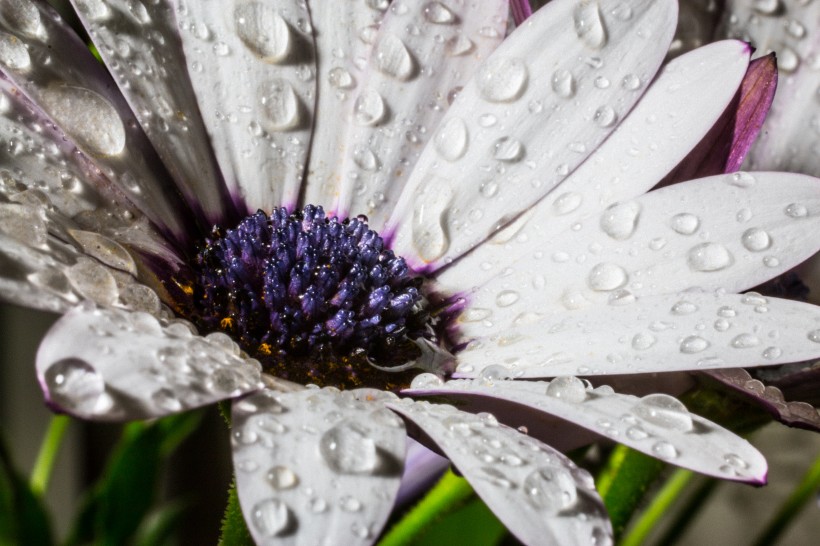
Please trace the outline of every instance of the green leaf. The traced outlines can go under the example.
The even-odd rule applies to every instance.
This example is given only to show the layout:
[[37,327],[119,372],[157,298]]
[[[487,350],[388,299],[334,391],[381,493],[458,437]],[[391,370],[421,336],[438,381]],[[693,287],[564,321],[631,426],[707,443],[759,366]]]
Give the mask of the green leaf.
[[228,500],[222,522],[221,535],[219,542],[219,546],[254,546],[255,544],[247,528],[238,499],[235,482],[232,484],[228,492]]
[[201,412],[190,412],[168,417],[150,424],[139,422],[131,423],[124,427],[122,437],[109,459],[106,469],[87,497],[67,542],[67,546],[91,542],[104,546],[116,546],[127,542],[133,538],[157,500],[159,483],[164,463],[179,443],[195,429],[201,419]]
[[151,512],[144,520],[136,532],[136,536],[133,542],[133,546],[169,546],[174,544],[173,539],[174,533],[187,508],[190,508],[191,502],[180,500],[175,500]]
[[0,441],[0,544],[21,544],[36,546],[45,546],[53,544],[50,521],[48,515],[43,506],[42,499],[30,489],[29,484],[14,467],[4,443]]
[[446,544],[450,546],[497,546],[507,534],[507,530],[482,500],[476,497],[455,511],[429,526],[424,535],[409,544]]

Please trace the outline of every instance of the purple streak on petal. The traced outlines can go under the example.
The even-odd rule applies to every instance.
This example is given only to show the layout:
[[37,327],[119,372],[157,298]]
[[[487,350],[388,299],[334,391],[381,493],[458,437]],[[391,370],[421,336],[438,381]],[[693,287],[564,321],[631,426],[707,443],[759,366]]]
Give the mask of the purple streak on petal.
[[520,25],[520,24],[533,14],[529,0],[511,0],[510,3],[512,14],[516,26]]
[[[790,426],[820,432],[820,417],[815,407],[808,403],[800,401],[792,402],[786,402],[783,393],[779,388],[765,384],[761,381],[752,377],[746,369],[738,368],[721,369],[702,372],[706,376],[737,393],[770,414],[776,420]],[[818,372],[816,371],[810,374],[816,386]]]
[[703,139],[675,169],[658,185],[663,186],[687,180],[736,171],[741,165],[752,144],[756,139],[771,105],[777,84],[777,70],[774,55],[771,54],[751,62],[735,97],[722,115]]
[[397,498],[396,505],[400,507],[416,499],[440,478],[449,465],[449,460],[435,453],[412,438],[407,438],[407,453],[405,461],[404,472]]

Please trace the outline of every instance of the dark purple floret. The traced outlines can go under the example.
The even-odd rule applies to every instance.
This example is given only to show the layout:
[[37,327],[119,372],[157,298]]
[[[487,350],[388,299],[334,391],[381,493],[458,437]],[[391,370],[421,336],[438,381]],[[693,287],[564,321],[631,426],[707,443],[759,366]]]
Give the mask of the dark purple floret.
[[421,279],[412,276],[404,260],[385,247],[382,239],[360,218],[341,221],[327,217],[321,207],[308,206],[293,213],[278,207],[269,216],[260,211],[246,218],[235,229],[221,230],[216,227],[196,257],[194,299],[196,320],[204,329],[229,331],[250,354],[280,358],[305,357],[317,361],[363,354],[379,361],[398,345],[423,334],[426,319],[420,291]]

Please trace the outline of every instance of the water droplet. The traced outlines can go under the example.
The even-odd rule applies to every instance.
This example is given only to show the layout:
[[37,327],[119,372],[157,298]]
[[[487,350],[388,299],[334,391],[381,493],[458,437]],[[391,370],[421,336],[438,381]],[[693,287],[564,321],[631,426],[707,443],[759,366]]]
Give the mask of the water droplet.
[[524,155],[524,148],[520,141],[511,137],[503,137],[498,139],[494,142],[492,147],[493,153],[493,157],[497,160],[507,162],[515,162],[520,160]]
[[576,192],[568,192],[560,195],[552,202],[552,207],[556,215],[562,215],[568,214],[576,210],[581,205],[582,199],[582,195]]
[[104,305],[112,305],[116,302],[118,295],[118,289],[114,277],[106,268],[95,261],[87,258],[79,258],[77,263],[65,270],[65,274],[71,284],[79,293],[92,301]]
[[258,98],[263,107],[265,125],[269,130],[280,131],[292,129],[298,126],[300,122],[300,112],[299,100],[291,84],[282,79],[274,79],[258,86]]
[[568,471],[559,467],[542,467],[529,474],[524,480],[522,486],[527,495],[527,499],[533,506],[550,514],[554,514],[571,507],[577,503],[577,490],[574,482]]
[[344,495],[339,500],[339,506],[343,511],[350,512],[357,512],[361,510],[362,506],[360,501],[354,497],[349,495]]
[[51,401],[61,407],[71,411],[93,414],[100,414],[109,410],[112,404],[111,400],[105,392],[105,383],[101,375],[88,363],[77,359],[67,359],[56,362],[45,371],[45,382],[48,388],[48,395]]
[[682,316],[691,314],[699,310],[698,306],[688,301],[684,300],[677,302],[671,307],[670,311],[673,315]]
[[449,56],[458,56],[465,55],[473,50],[474,46],[473,42],[468,38],[461,35],[457,35],[448,40],[445,47]]
[[815,329],[817,330],[810,331],[807,336],[809,340],[810,340],[816,343],[820,343],[820,329]]
[[725,180],[731,185],[742,188],[748,188],[753,186],[757,182],[754,176],[750,174],[745,172],[739,171],[728,176]]
[[375,126],[382,122],[386,114],[386,106],[381,96],[375,90],[368,88],[361,92],[354,104],[354,119],[357,124],[363,126]]
[[638,426],[631,426],[627,429],[626,433],[626,437],[634,441],[637,441],[645,439],[649,437],[649,434],[642,428]]
[[84,14],[91,22],[101,22],[109,18],[111,14],[111,10],[104,0],[77,0],[76,4],[80,12]]
[[632,347],[637,350],[645,350],[651,348],[657,342],[657,338],[653,334],[646,332],[642,332],[635,335],[632,340]]
[[551,86],[554,92],[560,97],[565,98],[569,98],[573,96],[575,92],[575,84],[573,76],[568,70],[562,69],[558,69],[553,73],[551,81]]
[[287,467],[279,465],[271,468],[267,473],[265,477],[269,484],[276,490],[283,490],[290,489],[296,486],[299,481],[297,475],[292,470]]
[[779,9],[780,5],[780,0],[754,0],[752,4],[754,10],[762,14],[766,15],[770,15],[775,13]]
[[265,537],[270,537],[279,536],[286,533],[290,528],[292,524],[292,515],[290,510],[286,504],[277,499],[272,498],[257,503],[253,508],[251,514],[251,519],[254,526],[259,533]]
[[642,398],[631,408],[631,412],[645,421],[663,428],[684,432],[692,431],[693,423],[691,415],[684,405],[674,397],[664,394],[650,394]]
[[233,15],[237,34],[245,46],[264,61],[272,63],[280,62],[286,58],[291,48],[291,31],[286,21],[270,7],[259,2],[240,3],[235,9]]
[[0,3],[0,14],[9,26],[11,28],[31,36],[44,36],[45,32],[43,27],[39,10],[34,3],[29,0],[8,0]]
[[607,40],[606,31],[602,20],[597,2],[594,0],[581,0],[576,6],[573,11],[573,19],[575,32],[585,45],[594,49],[600,49],[605,45]]
[[780,261],[777,257],[771,256],[765,256],[763,259],[763,263],[766,267],[770,267],[772,268],[777,267],[780,265]]
[[118,243],[98,233],[78,230],[69,229],[68,231],[71,236],[80,246],[85,254],[94,258],[111,267],[137,275],[137,269],[136,264],[128,251]]
[[410,385],[410,389],[422,389],[437,388],[443,386],[444,382],[442,378],[432,373],[421,373],[413,378]]
[[652,451],[653,455],[660,459],[667,460],[674,459],[678,457],[678,452],[674,446],[670,443],[665,441],[660,441],[652,446]]
[[376,445],[367,430],[360,424],[348,420],[342,422],[325,432],[320,441],[320,451],[324,459],[333,470],[344,473],[370,473],[375,469],[378,463],[378,457]]
[[503,290],[497,294],[496,300],[496,304],[500,307],[507,307],[514,304],[519,300],[520,296],[518,292],[511,290]]
[[625,240],[632,236],[637,226],[641,210],[641,205],[634,201],[624,202],[612,205],[605,210],[600,218],[600,228],[610,237],[617,240]]
[[750,228],[744,232],[741,239],[744,247],[749,250],[755,252],[759,252],[768,249],[771,245],[771,238],[767,232],[759,228]]
[[690,268],[695,271],[707,272],[723,270],[733,264],[734,259],[732,255],[726,247],[720,244],[708,242],[699,244],[688,251],[687,262]]
[[12,70],[25,70],[29,68],[31,64],[30,54],[24,44],[15,36],[0,32],[0,61],[7,67]]
[[356,147],[353,152],[353,160],[356,165],[363,170],[371,172],[377,171],[379,167],[379,160],[369,147]]
[[611,127],[617,120],[617,115],[614,109],[607,105],[601,105],[596,111],[593,117],[594,122],[599,126],[603,128]]
[[622,87],[627,90],[638,90],[641,86],[641,82],[640,78],[633,74],[626,74],[622,80]]
[[783,352],[781,348],[774,346],[772,346],[765,349],[762,354],[763,358],[770,360],[775,360],[781,357]]
[[333,67],[328,74],[328,81],[332,87],[340,89],[350,89],[355,86],[355,82],[351,73],[343,67]]
[[476,75],[476,83],[482,97],[491,102],[505,102],[514,100],[520,97],[526,87],[528,76],[528,70],[523,60],[509,57],[492,57],[481,65]]
[[79,146],[89,153],[96,156],[115,156],[122,152],[126,143],[126,135],[124,126],[116,110],[106,99],[94,92],[83,88],[66,85],[60,85],[43,89],[40,99],[42,105],[62,128],[76,141]]
[[584,401],[587,395],[585,383],[576,377],[570,376],[564,376],[556,378],[549,382],[546,391],[546,395],[572,403],[579,403]]
[[376,47],[374,56],[377,69],[381,72],[387,75],[400,80],[408,80],[414,75],[415,69],[415,65],[412,57],[406,46],[399,38],[392,34],[384,34]]
[[152,402],[156,405],[159,410],[166,413],[175,413],[181,411],[183,406],[179,399],[176,396],[173,391],[167,388],[162,388],[152,393],[151,398]]
[[680,345],[680,352],[686,354],[695,354],[706,350],[711,344],[700,336],[692,335],[683,339]]
[[676,232],[683,235],[691,235],[700,227],[700,219],[695,215],[688,213],[681,213],[672,217],[670,224],[671,228]]
[[451,117],[440,128],[434,140],[434,146],[439,155],[448,161],[455,161],[462,157],[467,150],[468,140],[468,135],[467,128],[463,120],[458,117]]
[[414,206],[412,225],[412,240],[414,248],[422,259],[429,263],[441,257],[449,247],[449,236],[446,230],[446,217],[450,210],[450,206],[455,193],[448,182],[438,177],[433,177],[417,197]]
[[610,263],[600,263],[593,267],[587,279],[587,284],[592,290],[599,291],[610,291],[620,288],[626,284],[628,279],[627,272],[620,266]]
[[424,6],[423,11],[424,18],[428,21],[435,24],[453,24],[456,20],[455,16],[450,9],[440,2],[435,1],[433,2],[429,2]]
[[804,205],[797,203],[792,203],[787,206],[785,210],[786,215],[792,218],[799,218],[806,217],[808,213],[807,209]]

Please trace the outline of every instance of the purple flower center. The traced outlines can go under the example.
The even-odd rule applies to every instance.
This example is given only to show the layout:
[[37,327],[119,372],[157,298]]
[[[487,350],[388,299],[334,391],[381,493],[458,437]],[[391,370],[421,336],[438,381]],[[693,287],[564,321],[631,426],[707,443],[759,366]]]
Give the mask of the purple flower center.
[[321,207],[307,206],[293,213],[278,207],[269,216],[261,211],[242,220],[236,228],[224,230],[217,227],[199,249],[193,268],[194,279],[192,309],[187,315],[205,331],[221,330],[228,333],[249,353],[276,375],[295,381],[346,386],[370,385],[369,377],[376,369],[367,362],[377,362],[379,367],[396,367],[415,357],[416,351],[412,341],[425,334],[429,317],[420,290],[422,279],[411,274],[403,258],[395,256],[377,233],[369,229],[364,218],[342,220],[327,217]]

